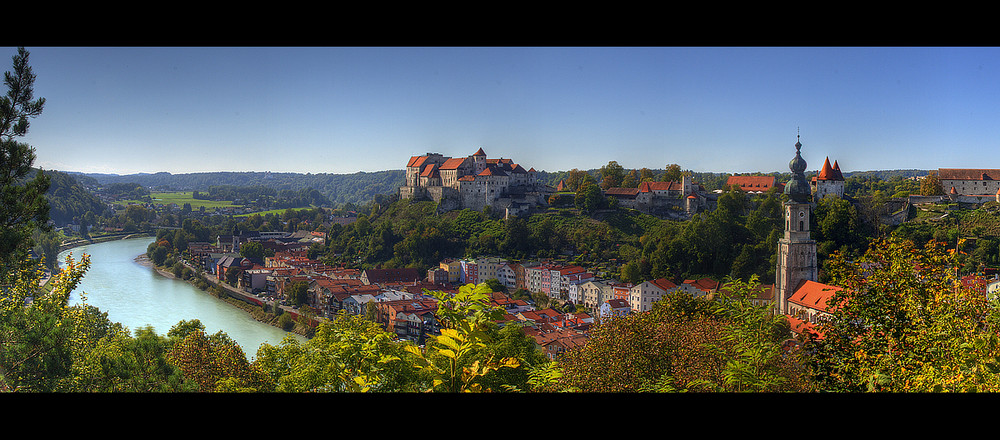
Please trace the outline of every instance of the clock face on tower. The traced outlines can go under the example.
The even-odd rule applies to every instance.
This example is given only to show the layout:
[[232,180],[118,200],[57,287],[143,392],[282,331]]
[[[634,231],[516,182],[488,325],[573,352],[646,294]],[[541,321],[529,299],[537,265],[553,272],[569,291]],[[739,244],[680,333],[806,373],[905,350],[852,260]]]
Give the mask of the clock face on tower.
[[805,215],[804,211],[800,211],[799,214],[799,218],[804,218],[804,214]]

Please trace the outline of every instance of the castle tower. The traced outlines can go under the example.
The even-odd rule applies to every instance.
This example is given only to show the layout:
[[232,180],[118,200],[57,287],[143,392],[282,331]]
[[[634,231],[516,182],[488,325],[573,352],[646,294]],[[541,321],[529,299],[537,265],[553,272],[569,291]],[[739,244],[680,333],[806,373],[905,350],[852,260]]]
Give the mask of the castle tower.
[[843,198],[844,190],[845,180],[836,160],[833,166],[830,165],[829,158],[827,157],[817,176],[813,177],[813,189],[814,199],[818,201],[828,196]]
[[776,313],[787,314],[787,301],[801,282],[807,280],[818,281],[816,249],[816,242],[810,238],[809,228],[811,209],[811,188],[804,175],[806,164],[800,153],[801,143],[796,140],[796,154],[789,165],[793,178],[786,184],[784,192],[789,198],[784,204],[785,227],[784,235],[778,243],[775,289],[775,301]]
[[474,168],[473,175],[478,175],[486,169],[487,165],[487,158],[485,153],[482,148],[479,148],[477,152],[472,155],[473,163]]

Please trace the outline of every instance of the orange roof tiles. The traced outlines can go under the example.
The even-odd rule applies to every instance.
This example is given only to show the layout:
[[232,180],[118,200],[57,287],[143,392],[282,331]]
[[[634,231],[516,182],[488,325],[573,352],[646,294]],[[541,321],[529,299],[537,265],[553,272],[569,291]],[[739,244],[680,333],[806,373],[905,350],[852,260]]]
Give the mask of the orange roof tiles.
[[1000,180],[1000,169],[956,169],[940,168],[938,172],[939,179],[944,180]]
[[719,286],[719,282],[708,278],[704,278],[696,280],[685,280],[682,284],[687,284],[706,292],[710,292],[717,289]]
[[443,170],[451,170],[456,169],[460,166],[465,162],[467,158],[452,158],[445,161],[441,164],[440,169]]
[[676,288],[678,286],[670,280],[663,278],[654,280],[650,281],[650,283],[655,285],[661,289],[665,291]]
[[844,180],[843,176],[839,170],[839,165],[835,168],[830,165],[829,158],[827,157],[818,175],[817,176],[817,180],[823,180],[840,181]]
[[614,188],[609,188],[605,191],[605,195],[618,196],[636,196],[639,192],[639,188],[620,188],[616,187]]
[[729,176],[726,185],[728,187],[735,185],[740,187],[741,190],[746,191],[766,191],[773,187],[777,187],[780,189],[783,185],[777,182],[775,176]]
[[825,312],[831,312],[828,308],[828,300],[837,292],[843,290],[843,288],[824,284],[809,280],[804,280],[787,301],[805,307]]
[[419,167],[425,162],[428,157],[426,156],[412,156],[408,162],[407,167]]
[[430,164],[429,166],[425,167],[424,171],[419,175],[422,177],[439,177],[438,169],[437,168],[434,164]]
[[492,166],[488,166],[478,175],[483,176],[508,176],[503,170],[498,167]]
[[666,191],[678,191],[682,190],[683,186],[680,182],[661,182],[645,181],[640,184],[638,188],[639,192]]

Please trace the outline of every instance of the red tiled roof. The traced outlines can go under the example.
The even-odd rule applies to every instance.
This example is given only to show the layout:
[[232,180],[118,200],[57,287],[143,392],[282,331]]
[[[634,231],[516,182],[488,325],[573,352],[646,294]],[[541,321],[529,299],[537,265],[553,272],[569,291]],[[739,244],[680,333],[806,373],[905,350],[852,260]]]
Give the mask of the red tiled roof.
[[440,170],[449,170],[456,169],[464,163],[468,158],[450,158],[440,165]]
[[957,169],[939,168],[938,174],[939,179],[944,180],[1000,180],[1000,169]]
[[482,148],[479,148],[476,153],[473,154],[473,156],[484,156],[486,155]]
[[699,289],[703,291],[710,292],[717,289],[719,285],[719,282],[708,278],[703,278],[696,280],[685,280],[682,284],[687,284]]
[[843,176],[839,171],[839,165],[836,169],[830,165],[829,160],[827,156],[823,165],[823,166],[817,176],[816,175],[817,180],[823,180],[840,181],[844,180]]
[[818,330],[815,325],[807,321],[805,321],[792,317],[788,315],[784,315],[789,322],[792,331],[798,334],[805,334],[806,332],[813,333],[817,335],[819,340],[823,338],[823,333]]
[[639,193],[639,188],[620,188],[616,187],[614,188],[609,188],[605,191],[605,195],[618,196],[635,196]]
[[483,176],[508,176],[503,170],[498,167],[494,166],[488,166],[478,175]]
[[650,283],[655,285],[661,289],[665,291],[676,288],[678,286],[670,280],[663,278],[654,280],[650,281]]
[[828,309],[828,300],[837,292],[843,290],[843,288],[824,284],[809,280],[805,280],[794,292],[791,296],[788,301],[805,307],[826,312],[831,312]]
[[728,187],[735,185],[740,187],[741,190],[746,191],[766,191],[773,187],[781,188],[783,184],[777,182],[775,176],[729,176],[726,185]]
[[418,167],[422,165],[425,160],[429,157],[426,156],[412,156],[408,162],[407,166],[410,167]]
[[660,182],[646,181],[642,182],[638,188],[639,192],[666,191],[678,191],[682,190],[683,186],[680,182]]
[[625,308],[629,307],[628,302],[622,299],[611,299],[606,301],[606,302],[610,307],[615,308]]
[[421,173],[421,177],[438,177],[439,175],[437,167],[433,164],[428,165],[430,166],[425,167],[424,171]]

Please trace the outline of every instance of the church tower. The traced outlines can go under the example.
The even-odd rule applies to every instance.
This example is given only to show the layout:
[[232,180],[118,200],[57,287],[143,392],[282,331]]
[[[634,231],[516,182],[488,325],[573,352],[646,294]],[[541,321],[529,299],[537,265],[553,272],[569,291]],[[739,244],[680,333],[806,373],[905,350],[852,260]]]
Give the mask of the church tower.
[[800,153],[801,144],[797,139],[795,156],[788,166],[792,172],[792,179],[786,184],[784,192],[789,198],[784,203],[785,228],[783,237],[778,242],[775,290],[775,301],[776,313],[787,314],[787,301],[801,282],[806,280],[817,281],[818,277],[816,249],[816,242],[810,238],[809,228],[811,209],[811,187],[804,174],[807,165]]

